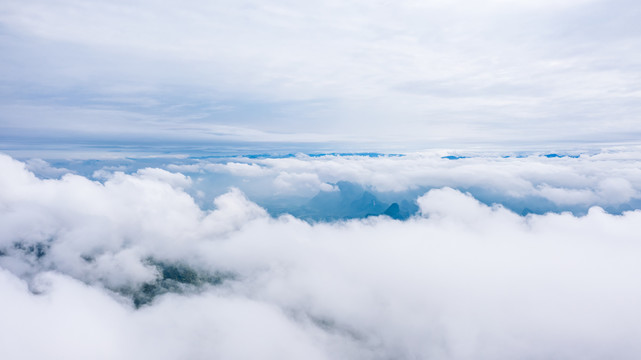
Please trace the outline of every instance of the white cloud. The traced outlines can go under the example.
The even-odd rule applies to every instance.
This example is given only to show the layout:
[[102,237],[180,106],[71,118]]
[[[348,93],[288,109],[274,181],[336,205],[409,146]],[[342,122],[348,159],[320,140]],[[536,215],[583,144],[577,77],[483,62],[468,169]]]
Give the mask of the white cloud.
[[[120,173],[100,184],[72,174],[57,180],[41,180],[30,174],[22,163],[0,155],[0,293],[0,338],[14,340],[3,345],[3,353],[13,358],[184,358],[332,358],[547,359],[555,356],[567,359],[637,359],[640,353],[641,319],[638,311],[641,289],[634,277],[641,269],[638,259],[641,210],[612,215],[595,206],[582,218],[567,213],[519,216],[499,206],[488,207],[467,194],[449,188],[433,189],[418,199],[422,215],[403,222],[380,217],[341,222],[309,224],[289,216],[273,218],[235,189],[216,199],[216,210],[202,211],[182,189],[168,184],[181,176],[150,169],[130,175]],[[200,274],[231,274],[223,283],[205,284],[182,294],[164,294],[139,309],[133,309],[125,293],[113,293],[126,284],[141,284],[160,272],[148,259],[185,265]],[[625,194],[632,182],[595,180],[595,195],[604,190]],[[37,244],[46,246],[38,256]]]
[[468,222],[485,221],[489,217],[497,213],[501,213],[505,216],[513,214],[499,207],[493,210],[485,206],[479,206],[479,202],[469,194],[464,194],[451,188],[433,189],[417,199],[417,201],[421,215],[429,218],[462,220]]
[[596,203],[599,199],[593,191],[589,189],[571,189],[551,187],[545,184],[539,187],[539,194],[543,197],[559,205],[576,204],[591,204]]
[[[331,185],[321,182],[317,174],[313,173],[293,173],[281,172],[273,181],[275,188],[284,193],[290,193],[301,194],[309,196],[313,196],[320,191],[324,191],[331,189]],[[326,187],[329,185],[330,188]]]
[[474,189],[489,192],[497,203],[509,199],[524,199],[528,197],[535,197],[548,200],[560,206],[616,206],[641,198],[641,175],[638,153],[621,158],[613,157],[608,158],[602,153],[577,157],[551,158],[535,155],[505,158],[481,153],[471,153],[470,157],[453,160],[441,158],[449,152],[436,151],[395,156],[368,157],[364,156],[334,156],[282,158],[217,160],[212,164],[200,162],[198,169],[234,174],[239,180],[268,180],[272,182],[271,189],[269,182],[249,183],[244,187],[248,192],[297,196],[313,196],[320,188],[342,181],[349,181],[380,192],[400,193],[417,189],[451,187],[462,189]]
[[36,174],[40,176],[49,177],[57,177],[71,172],[70,169],[53,167],[47,162],[41,159],[34,158],[27,161],[26,164],[27,169]]
[[215,172],[227,172],[235,176],[249,177],[253,177],[264,176],[270,174],[269,170],[257,164],[251,164],[232,162],[224,164],[209,164],[204,166],[204,168],[210,171]]
[[192,183],[191,179],[179,173],[172,173],[161,169],[153,168],[144,168],[146,169],[141,169],[136,172],[136,175],[142,179],[147,180],[154,180],[169,184],[173,187],[183,189],[190,187]]

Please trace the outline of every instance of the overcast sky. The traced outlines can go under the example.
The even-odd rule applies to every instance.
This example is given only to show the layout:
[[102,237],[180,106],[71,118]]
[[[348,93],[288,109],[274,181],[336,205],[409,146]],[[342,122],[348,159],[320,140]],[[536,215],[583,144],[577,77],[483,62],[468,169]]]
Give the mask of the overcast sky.
[[507,146],[634,142],[641,136],[641,28],[641,2],[625,0],[355,1],[302,2],[298,1],[153,1],[5,0],[0,5],[0,142],[5,149],[16,143],[132,142],[137,143],[213,143],[220,142],[325,143],[332,141],[375,144],[381,148],[415,149],[442,146],[502,145]]

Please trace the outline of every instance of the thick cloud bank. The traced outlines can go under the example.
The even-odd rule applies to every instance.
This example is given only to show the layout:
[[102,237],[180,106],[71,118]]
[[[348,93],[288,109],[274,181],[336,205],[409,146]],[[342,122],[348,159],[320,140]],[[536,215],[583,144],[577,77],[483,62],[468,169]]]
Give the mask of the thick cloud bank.
[[[499,205],[486,206],[467,193],[448,187],[433,188],[417,199],[418,214],[403,222],[384,216],[337,222],[309,223],[287,215],[274,218],[235,188],[216,198],[214,210],[204,212],[186,190],[194,185],[191,178],[159,169],[143,169],[131,174],[113,173],[102,183],[72,173],[57,179],[39,179],[24,164],[0,154],[0,348],[7,359],[144,359],[537,359],[638,359],[641,355],[641,291],[639,254],[641,250],[641,210],[612,215],[595,206],[580,218],[569,213],[519,216]],[[255,165],[236,166],[243,171],[256,171]]]

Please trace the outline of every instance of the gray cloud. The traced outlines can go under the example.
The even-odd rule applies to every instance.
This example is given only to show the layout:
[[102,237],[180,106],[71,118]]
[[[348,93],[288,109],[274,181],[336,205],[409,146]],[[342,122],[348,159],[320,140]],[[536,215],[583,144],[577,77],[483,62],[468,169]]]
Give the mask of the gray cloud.
[[[144,1],[121,3],[97,1],[85,4],[62,0],[29,2],[5,1],[0,7],[3,27],[1,88],[6,109],[0,123],[6,132],[13,129],[15,117],[26,111],[27,121],[18,123],[20,137],[29,137],[31,129],[50,124],[67,134],[80,124],[92,134],[102,134],[109,123],[118,123],[117,132],[153,138],[157,136],[210,140],[227,126],[246,131],[249,139],[255,138],[253,130],[287,142],[296,141],[283,133],[330,142],[332,136],[353,141],[367,139],[416,149],[421,144],[442,144],[589,141],[624,141],[638,131],[638,34],[634,14],[640,10],[633,2],[578,1],[544,2],[405,1],[392,3],[352,2],[327,2],[315,5],[279,1],[242,3],[172,2],[152,6]],[[69,127],[65,110],[84,116]],[[223,137],[236,137],[223,130]],[[94,116],[108,120],[94,121]]]

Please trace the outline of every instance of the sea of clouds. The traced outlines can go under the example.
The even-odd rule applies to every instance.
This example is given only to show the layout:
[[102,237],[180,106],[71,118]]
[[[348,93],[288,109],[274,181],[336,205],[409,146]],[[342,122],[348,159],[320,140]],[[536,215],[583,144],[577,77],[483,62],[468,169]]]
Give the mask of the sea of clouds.
[[[636,151],[614,151],[578,156],[477,156],[451,160],[438,153],[409,154],[404,156],[308,156],[213,159],[162,159],[155,166],[136,168],[135,161],[123,161],[119,166],[68,162],[64,169],[35,158],[22,162],[0,154],[0,348],[7,359],[144,359],[638,359],[641,355],[641,261],[641,209],[641,154]],[[412,200],[416,209],[406,221],[382,215],[323,221],[297,218],[282,210],[278,216],[267,208],[278,202],[305,201],[326,193],[341,193],[339,181],[355,184],[383,200],[419,194]],[[539,213],[512,211],[520,205],[536,207]]]
[[454,155],[439,151],[392,156],[342,156],[338,155],[312,156],[300,155],[282,158],[240,158],[216,162],[210,159],[176,162],[164,165],[167,170],[188,173],[198,182],[207,182],[207,174],[226,174],[234,178],[228,183],[240,188],[254,199],[270,207],[270,199],[292,196],[310,197],[319,193],[338,190],[336,184],[345,181],[357,184],[390,201],[405,199],[413,201],[430,189],[452,187],[471,194],[488,205],[499,203],[519,213],[538,213],[568,211],[583,215],[594,204],[614,213],[641,208],[641,157],[638,151],[618,149],[591,154],[561,155],[555,153],[501,156],[484,154]]

